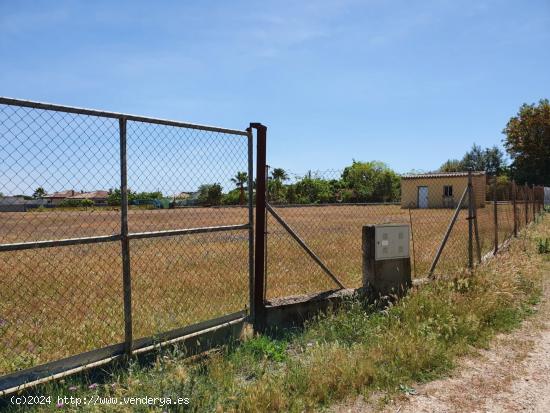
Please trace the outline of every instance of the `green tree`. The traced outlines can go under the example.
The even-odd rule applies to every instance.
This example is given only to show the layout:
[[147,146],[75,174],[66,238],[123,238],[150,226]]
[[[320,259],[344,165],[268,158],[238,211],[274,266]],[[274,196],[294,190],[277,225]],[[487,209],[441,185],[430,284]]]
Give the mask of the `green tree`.
[[503,132],[506,136],[504,141],[505,147],[512,160],[511,169],[511,175],[518,183],[522,184],[526,182],[546,185],[550,185],[550,103],[548,99],[541,99],[538,104],[523,104],[516,115],[509,120]]
[[242,205],[245,203],[245,184],[248,180],[248,174],[245,172],[238,172],[234,178],[231,178],[231,181],[236,184],[237,188],[239,191],[240,195],[239,200],[239,204]]
[[286,198],[287,187],[283,183],[289,179],[287,172],[282,168],[274,168],[271,173],[271,177],[268,179],[267,186],[268,197],[270,202],[278,203],[285,202]]
[[441,172],[459,172],[464,170],[464,168],[460,160],[456,159],[450,159],[441,165],[438,171]]
[[[120,206],[121,204],[121,193],[120,189],[110,189],[109,192],[109,196],[108,194],[107,201],[108,205],[115,206]],[[129,189],[127,191],[128,202],[129,204],[136,199],[136,193]]]
[[504,154],[496,145],[490,148],[486,148],[484,151],[485,163],[485,170],[487,174],[494,176],[498,176],[504,173],[507,169],[506,162],[504,158]]
[[38,187],[33,193],[33,198],[42,198],[47,194],[44,188],[42,187]]
[[345,168],[342,175],[342,184],[344,189],[343,200],[350,202],[389,202],[399,200],[400,194],[400,179],[398,175],[384,163],[376,161],[366,162],[358,162],[354,160],[351,166]]
[[[242,203],[241,198],[241,194],[239,189],[234,189],[223,195],[221,203],[224,205],[241,205]],[[249,199],[248,198],[245,193],[245,200]]]
[[335,202],[336,198],[331,189],[331,185],[329,181],[319,178],[311,177],[311,175],[308,175],[296,183],[293,187],[292,196],[295,203],[307,204],[308,203],[326,203]]
[[484,156],[484,152],[482,148],[474,143],[471,148],[464,156],[461,162],[462,166],[463,166],[463,170],[481,171],[485,171],[486,165],[486,157]]
[[282,168],[274,168],[271,175],[273,180],[277,180],[281,182],[287,181],[289,178],[287,172]]
[[162,199],[163,195],[161,191],[155,191],[153,192],[145,192],[133,193],[132,195],[133,199],[149,200]]
[[222,200],[222,187],[218,182],[213,184],[209,184],[201,185],[198,191],[199,193],[198,198],[199,202],[203,205],[213,206],[220,205]]
[[439,169],[440,172],[462,172],[471,170],[474,171],[484,171],[489,175],[495,176],[500,175],[506,171],[506,163],[503,152],[496,146],[490,147],[484,149],[480,146],[474,143],[471,149],[463,156],[462,160],[452,159],[447,160]]

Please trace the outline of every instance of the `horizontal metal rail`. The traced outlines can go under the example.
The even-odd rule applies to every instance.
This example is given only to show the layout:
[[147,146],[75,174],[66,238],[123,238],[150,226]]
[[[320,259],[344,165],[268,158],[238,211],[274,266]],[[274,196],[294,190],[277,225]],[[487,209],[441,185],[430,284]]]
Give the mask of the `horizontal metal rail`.
[[325,207],[330,206],[334,207],[351,206],[398,206],[402,204],[399,202],[385,202],[387,203],[382,202],[362,203],[340,203],[337,202],[333,203],[320,203],[298,204],[270,204],[273,206],[279,208],[285,208],[294,207],[298,208],[303,207]]
[[248,230],[251,226],[248,224],[240,224],[236,225],[219,226],[207,227],[203,227],[184,229],[167,230],[147,232],[135,233],[129,233],[128,236],[129,239],[136,239],[151,238],[184,235],[203,233],[220,232],[225,231]]
[[195,124],[171,120],[148,117],[114,112],[60,105],[34,101],[17,99],[5,97],[0,97],[0,104],[46,110],[68,113],[86,115],[107,118],[119,119],[124,118],[129,121],[142,122],[170,126],[209,131],[235,135],[248,136],[246,131],[217,127],[206,125]]
[[[4,244],[0,244],[0,252],[7,251],[15,251],[42,248],[77,245],[108,242],[116,241],[120,241],[121,235],[118,234],[114,235],[86,237],[54,240],[34,241],[27,242]],[[251,225],[247,224],[230,225],[224,226],[203,227],[183,229],[168,230],[134,233],[128,233],[128,239],[137,239],[163,237],[186,235],[202,233],[206,233],[241,230],[248,230]]]
[[[82,371],[95,366],[105,364],[119,358],[124,355],[124,343],[120,343],[94,350],[19,371],[0,377],[0,397],[45,382]],[[227,342],[222,338],[210,337],[209,341],[202,334],[210,333],[214,330],[239,323],[244,323],[246,316],[246,311],[240,311],[212,319],[169,331],[155,336],[141,338],[134,341],[133,353],[138,354],[153,350],[157,347],[170,344],[192,338],[198,338],[197,343],[190,343],[195,351],[190,351],[189,356]],[[238,333],[234,338],[238,339]]]
[[76,245],[117,241],[122,237],[118,234],[114,235],[98,236],[64,239],[54,240],[34,241],[18,243],[0,244],[0,252],[5,251],[13,251],[52,247]]

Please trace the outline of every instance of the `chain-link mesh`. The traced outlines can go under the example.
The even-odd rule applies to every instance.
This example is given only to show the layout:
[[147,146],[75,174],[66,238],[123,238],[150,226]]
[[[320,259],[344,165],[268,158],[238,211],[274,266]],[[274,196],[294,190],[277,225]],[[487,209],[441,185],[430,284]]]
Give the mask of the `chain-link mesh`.
[[[413,275],[419,277],[426,275],[454,211],[450,208],[422,209],[401,202],[399,176],[390,176],[386,182],[375,183],[364,177],[364,188],[359,186],[362,182],[348,182],[357,177],[349,177],[346,171],[320,171],[301,174],[289,173],[281,179],[272,169],[269,185],[269,200],[286,223],[299,235],[346,287],[359,287],[362,282],[362,226],[389,223],[411,224],[410,252],[413,263]],[[276,280],[292,286],[297,280],[306,279],[300,286],[300,291],[309,293],[326,289],[327,284],[334,289],[335,285],[321,270],[312,275],[309,267],[316,266],[308,257],[304,258],[307,265],[295,266],[285,261],[290,254],[284,253],[292,249],[299,250],[298,246],[290,240],[283,228],[269,220],[268,235],[267,298],[282,296],[286,293]],[[456,225],[459,230],[452,233],[448,241],[449,246],[444,252],[439,268],[448,269],[467,265],[467,257],[467,212],[462,211]],[[280,239],[283,237],[289,240],[283,243]],[[293,293],[299,289],[294,287]]]
[[131,240],[132,266],[132,294],[134,333],[136,338],[145,337],[234,312],[246,308],[248,297],[248,237],[246,231],[228,231],[223,233],[197,234],[177,237]]
[[[251,169],[251,137],[245,132],[73,108],[68,108],[0,98],[0,261],[2,281],[0,292],[0,375],[124,341],[131,325],[134,339],[151,336],[244,309],[247,304],[252,259],[250,215],[252,211],[248,173]],[[484,174],[472,174],[473,197],[467,196],[468,174],[398,176],[382,168],[375,175],[357,165],[346,170],[295,174],[271,168],[267,198],[279,218],[267,213],[266,294],[267,299],[337,289],[335,278],[349,288],[362,286],[362,227],[370,224],[399,223],[411,225],[410,250],[414,277],[427,276],[455,214],[456,218],[436,267],[436,276],[469,266],[469,245],[478,259],[533,221],[542,208],[544,189],[488,180]],[[477,229],[470,239],[480,246],[479,254],[470,242],[469,225]],[[132,323],[125,311],[131,303]]]
[[[90,207],[83,192],[113,188],[120,180],[118,122],[112,119],[5,105],[0,105],[0,209],[0,244],[9,244],[116,234],[120,232],[120,217],[117,211],[109,210],[102,213]],[[0,291],[0,374],[5,373],[121,341],[123,336],[122,307],[122,286],[120,280],[120,244],[115,242],[0,252],[2,284]],[[106,199],[106,193],[97,195]]]
[[[131,233],[246,224],[248,220],[248,208],[244,205],[225,205],[239,201],[241,183],[244,192],[246,182],[237,180],[237,174],[248,171],[248,140],[246,136],[138,122],[129,121],[127,130],[128,150],[128,186],[131,191],[132,202],[139,205],[129,211],[129,229]],[[248,298],[248,232],[242,230],[164,238],[131,240],[134,321],[136,337],[143,337],[243,309]],[[157,208],[143,200],[140,192],[163,194],[172,204],[167,208]],[[229,200],[231,190],[235,196]]]
[[249,210],[247,203],[249,138],[246,133],[224,129],[133,120],[118,114],[94,115],[88,110],[18,106],[11,103],[0,103],[0,258],[2,282],[0,290],[0,375],[125,341],[122,253],[120,240],[123,236],[121,194],[121,124],[125,121],[130,269],[134,338],[149,336],[245,309],[248,298],[249,257]]
[[[413,277],[427,276],[456,212],[457,216],[435,267],[435,275],[443,275],[467,268],[469,264],[469,216],[472,222],[472,263],[476,262],[485,255],[495,250],[495,241],[498,245],[514,234],[514,218],[520,228],[533,219],[529,188],[518,186],[515,215],[511,183],[505,179],[498,182],[482,173],[472,173],[472,212],[469,211],[468,174],[425,174],[398,176],[390,173],[374,176],[365,170],[353,171],[353,167],[345,170],[318,171],[300,174],[274,169],[269,169],[268,201],[291,229],[296,233],[346,287],[359,287],[362,283],[362,226],[389,223],[411,224],[410,250]],[[335,283],[304,252],[283,227],[270,217],[268,221],[267,299],[291,294],[310,293],[336,288]],[[496,204],[492,191],[496,190]]]

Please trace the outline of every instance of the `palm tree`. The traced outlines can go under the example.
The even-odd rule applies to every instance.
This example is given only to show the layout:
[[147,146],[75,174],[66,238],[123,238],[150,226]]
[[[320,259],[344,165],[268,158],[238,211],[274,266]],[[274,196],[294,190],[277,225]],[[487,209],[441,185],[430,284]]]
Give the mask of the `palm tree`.
[[244,188],[245,190],[244,185],[248,180],[248,174],[245,172],[238,172],[235,177],[231,179],[232,182],[236,184],[237,187],[240,191],[240,195],[239,200],[241,206],[245,203]]
[[46,192],[44,188],[43,187],[39,187],[34,191],[33,196],[35,198],[43,198],[46,194]]
[[275,180],[282,182],[283,182],[289,179],[289,177],[286,171],[282,168],[274,168],[272,172],[272,179]]
[[283,189],[283,182],[289,179],[288,173],[282,168],[274,168],[271,173],[271,181],[268,186],[268,194],[274,196],[274,200],[279,200],[281,197],[281,193]]

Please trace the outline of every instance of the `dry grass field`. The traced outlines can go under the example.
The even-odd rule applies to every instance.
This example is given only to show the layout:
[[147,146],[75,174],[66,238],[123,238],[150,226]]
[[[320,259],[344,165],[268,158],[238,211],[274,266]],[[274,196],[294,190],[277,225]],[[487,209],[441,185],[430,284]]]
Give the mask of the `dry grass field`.
[[[0,375],[20,369],[123,341],[123,317],[120,245],[117,241],[105,243],[0,253],[2,284],[0,291]],[[132,293],[135,337],[139,338],[243,309],[248,302],[248,232],[244,230],[131,241]],[[452,215],[452,210],[411,210],[412,214],[396,205],[364,205],[352,206],[335,205],[327,206],[277,208],[280,214],[328,265],[347,287],[359,287],[361,280],[361,226],[376,223],[413,223],[415,276],[425,276]],[[116,234],[120,227],[119,212],[93,209],[88,211],[71,211],[51,210],[44,212],[0,213],[0,243]],[[331,289],[336,287],[273,219],[269,217],[268,236],[267,298]],[[170,210],[131,210],[129,216],[130,232],[247,223],[246,208],[193,208]],[[461,213],[438,268],[437,273],[467,265],[467,210]],[[478,215],[483,252],[490,251],[493,238],[493,208],[488,206],[479,210]],[[511,206],[503,203],[499,206],[500,238],[513,232]]]

